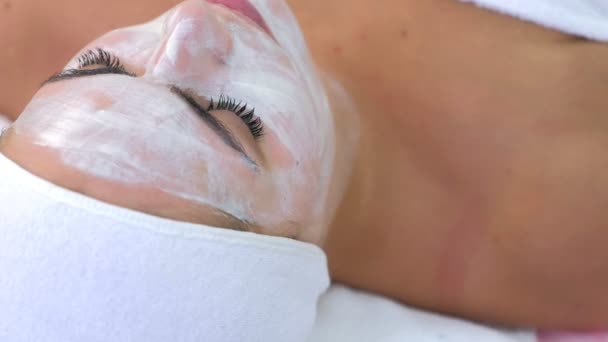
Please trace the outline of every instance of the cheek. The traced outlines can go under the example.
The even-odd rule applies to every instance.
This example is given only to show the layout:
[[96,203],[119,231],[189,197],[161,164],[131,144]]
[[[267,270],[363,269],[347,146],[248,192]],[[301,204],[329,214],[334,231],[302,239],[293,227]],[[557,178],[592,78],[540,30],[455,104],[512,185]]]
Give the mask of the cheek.
[[293,221],[303,225],[307,225],[318,222],[321,217],[327,192],[326,182],[322,173],[322,168],[318,166],[318,161],[314,161],[309,159],[301,159],[288,168],[278,170],[272,173],[271,177],[276,190],[274,207],[281,209],[274,214],[280,213],[285,216],[288,221]]
[[262,138],[262,143],[266,151],[266,155],[271,159],[271,163],[270,167],[278,169],[289,169],[295,167],[300,163],[299,159],[301,156],[292,154],[285,146],[273,131],[266,129],[265,134]]
[[[308,103],[302,103],[298,111],[283,112],[277,111],[270,111],[268,115],[264,117],[269,124],[267,136],[263,138],[272,161],[271,165],[277,174],[274,178],[282,200],[281,204],[285,212],[290,212],[290,219],[303,224],[318,223],[319,219],[323,219],[335,157],[334,137],[331,118],[329,114],[315,116],[314,107]],[[293,100],[301,97],[292,97]]]

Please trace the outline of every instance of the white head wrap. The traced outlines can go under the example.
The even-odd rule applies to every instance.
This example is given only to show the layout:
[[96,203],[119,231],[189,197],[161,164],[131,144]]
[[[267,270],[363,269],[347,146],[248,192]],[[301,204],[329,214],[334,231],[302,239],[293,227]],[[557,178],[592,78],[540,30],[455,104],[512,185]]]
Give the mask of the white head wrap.
[[123,341],[238,342],[305,341],[315,320],[318,297],[328,288],[329,280],[325,257],[322,251],[313,245],[282,238],[264,236],[162,219],[103,203],[56,186],[27,172],[0,154],[0,328],[0,340],[13,342],[30,341],[119,342]]

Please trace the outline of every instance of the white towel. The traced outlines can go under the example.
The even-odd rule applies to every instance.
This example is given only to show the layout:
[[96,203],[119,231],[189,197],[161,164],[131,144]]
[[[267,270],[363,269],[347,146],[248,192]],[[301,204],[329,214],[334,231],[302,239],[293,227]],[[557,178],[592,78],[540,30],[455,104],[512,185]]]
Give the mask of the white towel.
[[608,0],[461,0],[459,1],[474,3],[481,7],[490,9],[536,23],[543,26],[553,29],[599,41],[608,41]]
[[405,341],[420,342],[536,342],[536,338],[533,332],[515,330],[507,330],[486,326],[468,321],[412,308],[378,295],[354,290],[341,285],[333,285],[320,301],[318,317],[309,342],[401,342]]
[[0,342],[301,342],[305,340],[315,319],[317,300],[329,283],[325,256],[319,248],[302,242],[163,219],[106,204],[56,186],[28,173],[0,154]]

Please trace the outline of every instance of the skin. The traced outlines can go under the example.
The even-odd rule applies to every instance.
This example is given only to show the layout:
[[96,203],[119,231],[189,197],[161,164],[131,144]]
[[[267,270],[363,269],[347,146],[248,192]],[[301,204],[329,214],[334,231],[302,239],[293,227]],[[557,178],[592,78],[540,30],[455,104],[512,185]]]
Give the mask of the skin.
[[[391,0],[371,10],[368,0],[351,0],[346,11],[341,1],[317,0],[290,0],[320,70],[335,77],[352,97],[361,121],[361,136],[350,182],[324,243],[334,279],[426,308],[484,321],[543,328],[604,329],[608,318],[606,231],[608,190],[606,146],[607,135],[605,83],[608,76],[608,49],[604,44],[588,41],[449,0]],[[105,22],[103,18],[111,7],[67,2],[34,9],[34,1],[22,1],[3,14],[15,25],[34,13],[56,13],[53,28],[72,37],[45,33],[46,22],[27,30],[0,30],[5,36],[0,41],[14,51],[0,65],[6,66],[0,109],[15,115],[30,97],[40,80],[63,65],[53,54],[71,55],[85,43],[83,35],[103,33],[111,26],[129,24],[135,19],[153,16],[172,4],[161,2],[141,8],[134,4]],[[99,13],[99,21],[94,24],[79,22],[93,15],[69,16],[70,11]],[[35,65],[24,80],[19,65]],[[41,45],[40,41],[58,43],[56,49]],[[10,25],[7,20],[0,20],[0,25]]]

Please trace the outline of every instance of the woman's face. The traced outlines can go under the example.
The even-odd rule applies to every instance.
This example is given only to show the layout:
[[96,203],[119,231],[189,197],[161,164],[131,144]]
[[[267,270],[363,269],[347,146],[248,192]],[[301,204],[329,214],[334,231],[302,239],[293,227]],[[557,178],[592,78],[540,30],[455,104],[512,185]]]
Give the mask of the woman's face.
[[323,86],[312,62],[294,17],[282,0],[258,0],[253,5],[241,0],[210,1],[188,0],[151,22],[110,32],[86,46],[67,66],[65,70],[45,83],[13,127],[12,134],[26,138],[36,145],[57,153],[63,164],[81,173],[117,184],[133,185],[135,189],[157,189],[177,202],[209,208],[255,227],[264,227],[261,231],[296,236],[302,229],[317,230],[325,224],[328,192],[335,160],[335,139],[333,118]]

